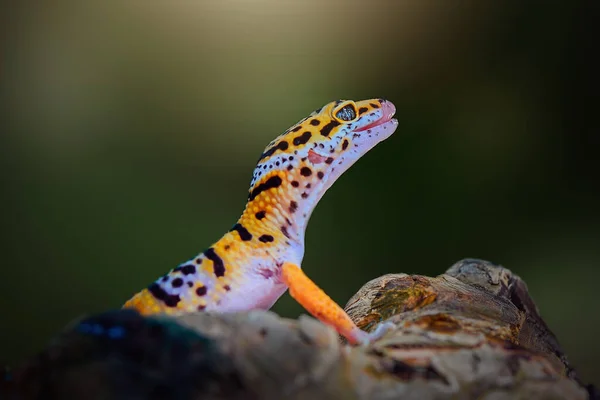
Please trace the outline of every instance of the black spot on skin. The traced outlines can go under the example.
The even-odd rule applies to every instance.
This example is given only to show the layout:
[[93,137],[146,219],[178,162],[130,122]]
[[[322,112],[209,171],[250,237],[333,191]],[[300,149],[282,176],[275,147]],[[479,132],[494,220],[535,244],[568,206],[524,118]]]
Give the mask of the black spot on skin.
[[310,168],[306,167],[302,167],[300,171],[301,175],[307,177],[311,175],[312,174],[312,170]]
[[297,202],[293,201],[291,201],[290,204],[289,210],[292,214],[293,213],[297,210],[298,206]]
[[292,222],[286,217],[285,219],[287,224],[291,226],[292,224]]
[[[278,150],[285,151],[289,146],[288,142],[286,141],[281,141],[276,145],[267,150],[263,153],[259,159],[259,161],[271,156]],[[264,165],[263,168],[267,168]]]
[[297,181],[292,181],[291,184],[293,187],[297,187],[299,186],[299,182]]
[[266,212],[264,211],[260,211],[255,214],[256,219],[261,220],[266,216]]
[[188,281],[187,283],[188,287],[192,288],[191,287],[193,286],[193,282],[192,281]]
[[306,192],[303,192],[301,195],[302,198],[305,199],[309,196],[308,195]]
[[182,286],[183,284],[183,280],[180,278],[176,278],[171,282],[172,287],[177,288]]
[[342,150],[346,150],[349,144],[348,140],[346,139],[344,139],[342,146]]
[[206,308],[206,306],[204,305],[200,305],[197,307],[198,311],[204,311]]
[[368,109],[367,107],[361,107],[360,109],[359,107],[358,114],[361,115],[369,110]]
[[252,238],[252,234],[242,225],[238,223],[236,223],[230,231],[230,232],[234,231],[238,232],[242,241],[250,241]]
[[264,243],[273,242],[274,240],[273,236],[265,234],[259,237],[259,241],[263,242]]
[[302,162],[303,160],[303,162],[307,160],[307,157],[303,157],[301,160]]
[[224,276],[225,274],[225,268],[223,260],[216,254],[215,250],[211,247],[204,252],[204,254],[209,260],[213,261],[214,265],[213,268],[215,276],[220,277]]
[[316,119],[312,119],[310,122],[311,125],[314,126],[318,126],[320,123],[320,121]]
[[282,179],[278,176],[276,175],[271,177],[266,181],[260,184],[254,188],[251,192],[249,196],[250,201],[257,197],[262,192],[270,189],[279,187],[282,183]]
[[305,187],[308,189],[311,188],[311,184],[309,183],[307,183]]
[[229,291],[231,290],[231,287],[229,285],[225,285],[223,286],[224,290]]
[[288,232],[286,227],[285,226],[281,226],[280,229],[283,234],[288,238],[290,238],[290,236]]
[[226,250],[226,251],[230,249],[232,247],[228,244],[224,246],[224,250]]
[[294,158],[294,156],[290,156],[289,159],[291,162]]
[[328,136],[335,127],[340,125],[340,123],[335,120],[333,120],[328,123],[328,124],[321,128],[321,135],[326,136]]
[[334,160],[334,158],[330,157],[328,157],[325,161],[326,164],[331,164]]
[[380,108],[380,107],[379,105],[374,103],[370,103],[369,105],[374,108]]
[[169,277],[167,276],[163,276],[161,280],[163,282],[167,282],[169,279]]
[[157,299],[162,301],[166,306],[171,307],[176,307],[180,300],[180,297],[177,295],[171,295],[166,292],[162,287],[155,283],[152,283],[148,288],[149,292]]
[[197,273],[196,272],[196,267],[193,265],[185,265],[182,269],[181,267],[181,272],[185,275],[189,275]]
[[287,170],[292,170],[293,168],[294,167],[290,164],[289,166],[288,164]]
[[196,258],[195,260],[196,264],[201,264],[203,260],[201,259],[203,258],[198,257],[200,258]]
[[306,130],[303,134],[293,139],[293,144],[296,146],[303,145],[301,144],[306,144],[311,137],[312,136],[311,132],[307,131]]
[[334,128],[340,125],[339,121],[333,120],[329,122],[329,123],[322,127],[320,131],[321,135],[326,136],[328,136]]
[[196,289],[196,293],[198,296],[202,296],[206,295],[207,291],[207,288],[205,286],[201,286]]
[[189,264],[185,265],[181,265],[174,269],[174,271],[181,271],[184,275],[188,275],[193,274],[196,272],[196,268],[194,265],[190,265]]
[[292,132],[296,132],[300,130],[301,128],[302,130],[302,126],[300,125],[298,126],[297,126],[290,131]]
[[323,179],[324,175],[324,173],[322,171],[318,171],[317,175],[319,179]]

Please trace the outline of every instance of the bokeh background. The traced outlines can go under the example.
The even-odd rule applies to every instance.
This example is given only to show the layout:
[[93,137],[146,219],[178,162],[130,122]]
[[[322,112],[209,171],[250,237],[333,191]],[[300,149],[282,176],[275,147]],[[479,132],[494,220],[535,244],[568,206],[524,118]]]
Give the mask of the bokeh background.
[[[231,227],[243,209],[253,166],[268,141],[316,108],[334,99],[384,97],[396,103],[400,123],[397,133],[350,169],[324,197],[309,223],[304,270],[342,305],[366,281],[389,271],[438,275],[461,258],[476,257],[502,264],[524,278],[542,314],[585,381],[600,383],[600,305],[597,295],[600,275],[599,140],[589,78],[598,71],[591,61],[595,2],[517,2],[327,1],[234,0],[228,1],[134,2],[17,2],[3,11],[0,165],[2,254],[0,333],[0,362],[13,365],[36,352],[70,321],[83,314],[119,307],[131,294],[210,244]],[[286,295],[273,308],[284,316],[295,317],[304,311]]]

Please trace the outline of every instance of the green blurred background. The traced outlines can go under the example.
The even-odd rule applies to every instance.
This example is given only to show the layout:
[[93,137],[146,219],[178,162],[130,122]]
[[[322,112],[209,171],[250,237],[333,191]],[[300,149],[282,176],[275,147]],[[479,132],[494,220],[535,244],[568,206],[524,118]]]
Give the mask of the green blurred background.
[[[599,141],[591,115],[592,90],[587,80],[598,72],[587,57],[592,51],[592,2],[517,2],[327,1],[237,0],[233,1],[129,2],[90,2],[18,3],[2,13],[3,36],[0,158],[2,251],[0,361],[12,365],[37,351],[68,322],[82,314],[119,307],[131,294],[204,248],[230,228],[243,210],[252,169],[267,142],[316,108],[334,99],[384,97],[396,103],[400,123],[397,133],[350,169],[321,201],[308,227],[304,270],[342,305],[366,281],[389,271],[438,275],[461,258],[476,257],[502,264],[524,278],[542,314],[585,380],[600,383],[600,304],[596,293],[600,276]],[[296,317],[303,310],[286,295],[273,308],[283,316]]]

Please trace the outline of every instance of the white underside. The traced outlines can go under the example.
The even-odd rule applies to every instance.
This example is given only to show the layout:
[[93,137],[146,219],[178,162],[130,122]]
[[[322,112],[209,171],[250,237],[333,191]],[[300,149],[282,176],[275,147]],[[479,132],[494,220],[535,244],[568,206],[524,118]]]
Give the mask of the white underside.
[[273,305],[287,290],[287,286],[273,278],[266,278],[262,276],[254,276],[247,279],[240,287],[241,289],[233,290],[226,295],[218,306],[212,307],[207,307],[209,311],[214,309],[220,312],[229,312],[248,311],[254,309],[261,309],[266,310],[270,309]]

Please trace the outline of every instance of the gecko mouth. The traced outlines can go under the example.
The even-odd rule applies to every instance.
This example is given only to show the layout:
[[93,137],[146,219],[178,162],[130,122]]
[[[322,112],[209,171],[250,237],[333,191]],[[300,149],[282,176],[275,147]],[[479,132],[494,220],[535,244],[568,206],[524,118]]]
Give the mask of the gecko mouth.
[[397,124],[397,120],[392,118],[396,112],[396,108],[392,103],[388,101],[384,101],[382,104],[382,108],[383,114],[381,118],[353,131],[356,132],[361,132],[370,129],[378,127],[386,123],[391,122],[394,124]]

